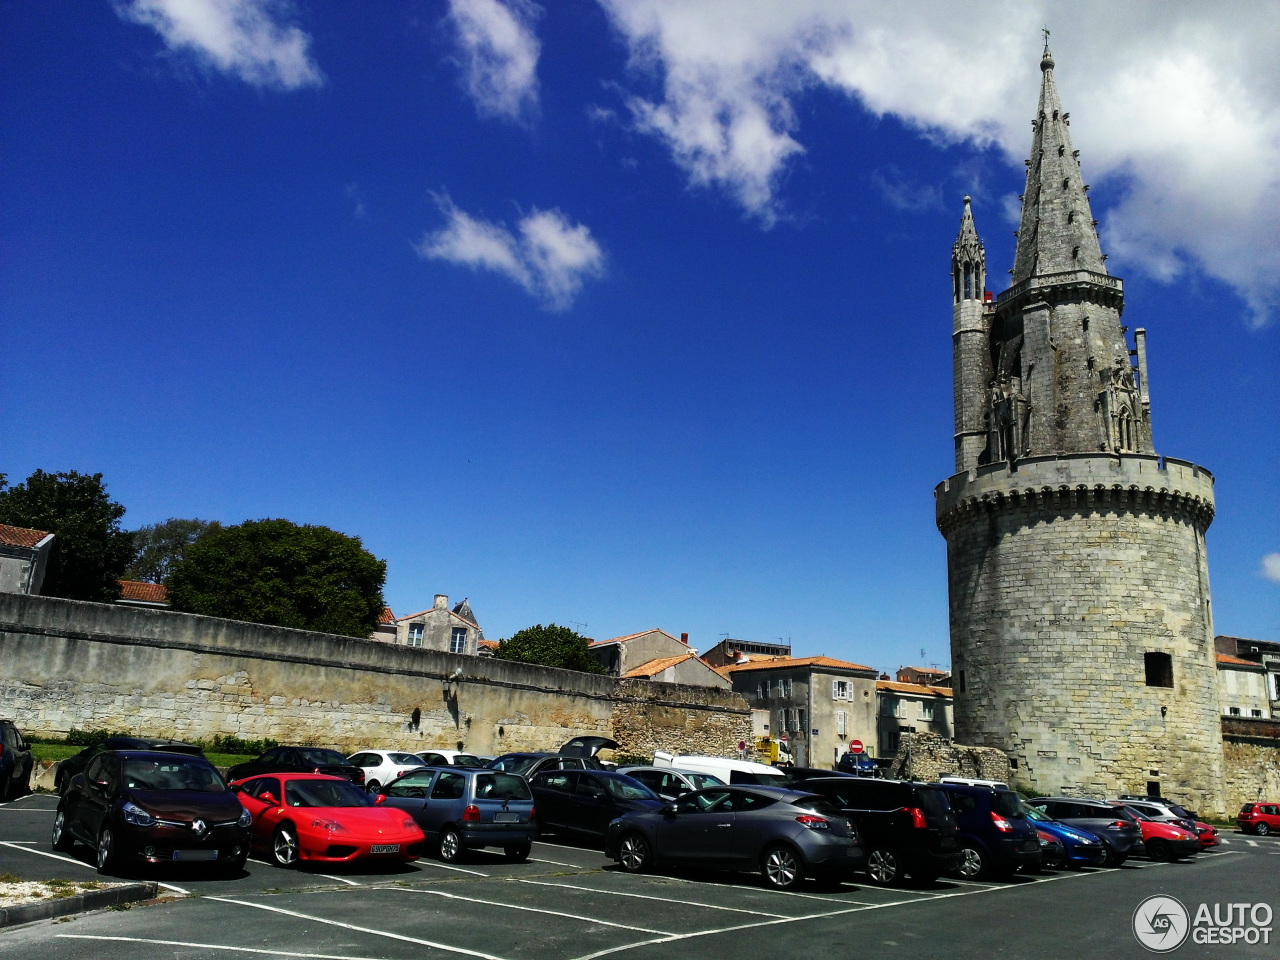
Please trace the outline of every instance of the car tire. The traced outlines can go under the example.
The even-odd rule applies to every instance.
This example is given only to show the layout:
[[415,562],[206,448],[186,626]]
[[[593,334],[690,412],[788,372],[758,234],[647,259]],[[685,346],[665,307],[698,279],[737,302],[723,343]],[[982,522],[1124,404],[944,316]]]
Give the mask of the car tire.
[[767,887],[776,890],[791,890],[800,884],[804,877],[804,865],[800,857],[792,847],[782,844],[775,844],[765,850],[761,859],[761,875]]
[[1266,822],[1256,824],[1254,832],[1260,836],[1266,836],[1270,834],[1270,827]]
[[1161,839],[1153,839],[1145,845],[1147,856],[1154,861],[1169,862],[1173,860],[1173,853],[1167,842]]
[[865,870],[871,882],[879,886],[888,886],[900,881],[903,875],[903,867],[899,855],[893,850],[886,848],[874,848],[868,853]]
[[74,840],[70,831],[67,826],[65,812],[61,807],[56,812],[52,831],[51,844],[53,850],[59,852],[66,852],[71,850],[74,844]]
[[96,850],[97,871],[101,874],[108,874],[113,871],[119,858],[116,839],[110,827],[106,825],[99,833]]
[[531,844],[526,843],[521,845],[504,847],[504,855],[507,861],[512,862],[523,862],[528,859],[531,851]]
[[960,848],[962,856],[960,863],[956,870],[960,877],[967,880],[979,880],[986,879],[992,872],[990,858],[979,848],[971,844],[962,844]]
[[450,863],[457,863],[463,858],[465,849],[461,835],[456,828],[449,826],[441,831],[438,842],[439,855],[441,860]]
[[292,824],[286,823],[278,826],[273,835],[270,853],[272,862],[280,868],[289,869],[295,867],[299,860],[300,846],[296,829]]
[[639,832],[632,832],[623,836],[619,842],[618,855],[618,862],[626,872],[637,873],[646,871],[652,865],[652,850],[647,840]]
[[371,780],[366,783],[365,788],[368,793],[375,794],[379,791],[381,784],[376,780]]

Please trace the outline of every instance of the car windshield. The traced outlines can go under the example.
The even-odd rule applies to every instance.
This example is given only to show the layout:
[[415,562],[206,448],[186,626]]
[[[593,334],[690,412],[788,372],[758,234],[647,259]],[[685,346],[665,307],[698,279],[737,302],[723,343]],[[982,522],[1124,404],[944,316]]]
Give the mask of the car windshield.
[[753,772],[749,775],[754,783],[761,786],[773,786],[785,788],[791,788],[791,782],[785,774],[778,773]]
[[500,772],[479,774],[475,775],[475,797],[482,799],[509,800],[532,800],[531,795],[526,781],[521,776]]
[[629,777],[603,777],[606,788],[613,797],[624,800],[639,799],[659,799],[651,789],[643,784]]
[[374,800],[363,790],[346,781],[334,780],[288,780],[285,785],[285,801],[287,806],[296,807],[366,807],[374,805]]
[[993,811],[1001,816],[1019,818],[1024,816],[1020,799],[1016,794],[1008,790],[997,790],[993,792],[992,807]]
[[460,767],[471,768],[484,768],[485,762],[476,756],[464,754],[458,754],[453,757],[452,765]]
[[1051,818],[1046,815],[1043,811],[1029,805],[1022,803],[1020,808],[1023,815],[1032,820],[1039,822],[1051,822]]
[[142,790],[189,791],[220,793],[227,791],[227,787],[215,768],[203,759],[180,757],[167,757],[163,759],[135,758],[126,759],[123,766],[124,782],[129,788]]
[[1195,818],[1192,814],[1183,807],[1177,804],[1170,803],[1166,806],[1175,816],[1186,819],[1194,820]]
[[944,791],[937,788],[915,788],[915,799],[921,809],[928,815],[943,815],[950,812],[951,806]]
[[693,789],[701,789],[710,787],[723,785],[723,781],[719,778],[712,775],[699,773],[691,773],[683,775],[691,782]]
[[1127,805],[1116,809],[1118,809],[1120,812],[1129,814],[1134,819],[1142,821],[1153,821],[1154,818],[1141,811],[1136,808]]
[[419,758],[411,754],[405,753],[389,753],[388,756],[392,763],[403,765],[419,766],[423,765],[423,761]]
[[844,816],[838,807],[822,796],[812,795],[798,798],[792,801],[796,807],[827,818],[839,819]]
[[493,767],[513,774],[522,775],[526,774],[539,758],[535,756],[510,756],[498,760],[493,763]]
[[302,748],[297,751],[304,764],[321,765],[334,765],[349,766],[348,760],[336,751],[316,748]]

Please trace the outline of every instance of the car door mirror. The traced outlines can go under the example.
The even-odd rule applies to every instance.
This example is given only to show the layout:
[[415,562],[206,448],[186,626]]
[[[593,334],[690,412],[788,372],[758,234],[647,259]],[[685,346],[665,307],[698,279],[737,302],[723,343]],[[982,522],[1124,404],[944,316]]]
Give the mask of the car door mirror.
[[385,803],[387,798],[385,794],[378,794],[374,799],[374,803],[379,805]]
[[664,805],[662,809],[663,814],[667,816],[676,816],[678,808],[676,802],[671,802]]
[[279,799],[270,791],[266,791],[259,795],[259,799],[268,805],[279,805]]

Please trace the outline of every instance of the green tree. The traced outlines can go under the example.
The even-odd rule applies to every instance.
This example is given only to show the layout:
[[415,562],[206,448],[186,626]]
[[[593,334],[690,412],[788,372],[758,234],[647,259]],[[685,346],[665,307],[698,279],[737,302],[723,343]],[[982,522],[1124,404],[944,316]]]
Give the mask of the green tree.
[[46,531],[55,534],[41,590],[43,595],[110,603],[120,597],[118,582],[132,557],[132,535],[120,528],[119,522],[126,509],[108,497],[101,473],[90,475],[72,472],[51,474],[38,469],[23,483],[8,488],[0,475],[0,523]]
[[125,579],[164,584],[173,567],[191,544],[207,533],[222,528],[218,521],[171,518],[163,522],[142,527],[133,532],[134,557],[125,574]]
[[494,658],[558,667],[590,673],[605,673],[604,669],[588,651],[589,640],[569,628],[552,624],[545,626],[540,624],[520,630],[509,639],[501,640],[494,654]]
[[263,519],[209,531],[186,548],[181,559],[172,567],[166,584],[172,609],[210,616],[367,638],[372,632],[385,605],[382,594],[387,565],[363,548],[360,540],[322,526],[298,525],[284,519]]

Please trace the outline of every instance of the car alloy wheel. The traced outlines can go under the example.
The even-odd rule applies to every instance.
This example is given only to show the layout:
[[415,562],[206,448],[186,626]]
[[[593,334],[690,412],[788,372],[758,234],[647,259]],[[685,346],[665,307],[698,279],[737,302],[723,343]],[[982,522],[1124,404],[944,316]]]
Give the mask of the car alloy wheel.
[[803,866],[798,856],[790,847],[776,845],[765,851],[762,863],[762,874],[767,884],[775,889],[784,890],[797,886],[803,877]]
[[1255,833],[1260,836],[1267,836],[1270,832],[1270,826],[1264,822],[1256,824]]
[[900,877],[901,867],[896,856],[891,850],[876,848],[869,854],[867,861],[866,870],[869,877],[873,882],[879,885],[887,885],[896,881]]
[[366,787],[367,792],[372,793],[377,793],[381,785],[378,780],[372,780],[367,782]]
[[113,865],[115,860],[114,840],[113,835],[109,827],[104,827],[99,835],[97,845],[97,869],[99,873],[107,873]]
[[72,848],[72,838],[66,823],[65,810],[59,809],[56,814],[52,831],[52,848],[56,851],[66,851]]
[[971,846],[963,846],[961,850],[962,856],[958,871],[963,878],[971,880],[981,878],[987,871],[987,864],[981,851]]
[[462,838],[455,828],[449,827],[442,831],[439,841],[439,848],[440,858],[447,862],[455,862],[461,859],[463,848]]
[[622,838],[619,848],[618,860],[625,870],[634,873],[642,872],[649,866],[651,855],[649,846],[644,837],[637,833],[630,833]]
[[283,824],[276,829],[273,839],[272,852],[274,862],[279,866],[285,868],[293,867],[298,862],[299,854],[299,845],[296,833],[291,825]]

